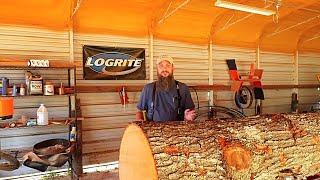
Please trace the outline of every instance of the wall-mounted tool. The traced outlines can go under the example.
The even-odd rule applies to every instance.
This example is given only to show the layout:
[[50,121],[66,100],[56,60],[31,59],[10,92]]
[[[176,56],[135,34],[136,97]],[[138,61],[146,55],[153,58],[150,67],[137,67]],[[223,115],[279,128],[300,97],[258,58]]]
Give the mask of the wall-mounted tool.
[[[232,80],[231,85],[231,90],[235,92],[235,102],[238,108],[249,108],[251,105],[253,100],[252,95],[251,89],[253,89],[254,98],[260,102],[260,100],[264,100],[264,93],[262,87],[261,78],[262,80],[263,69],[256,69],[253,63],[250,66],[250,71],[248,75],[240,75],[239,71],[238,71],[235,59],[227,59],[226,61],[229,71],[230,79]],[[247,87],[242,84],[247,83],[251,86]],[[261,110],[255,111],[260,114],[262,109],[258,108]]]
[[121,103],[125,109],[126,106],[129,102],[129,100],[125,86],[122,86],[120,90],[119,91],[119,95]]

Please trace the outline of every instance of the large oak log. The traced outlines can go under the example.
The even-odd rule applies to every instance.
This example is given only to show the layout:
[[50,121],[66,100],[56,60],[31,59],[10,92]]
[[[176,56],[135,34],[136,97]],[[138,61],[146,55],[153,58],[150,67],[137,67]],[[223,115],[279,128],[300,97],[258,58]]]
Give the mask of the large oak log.
[[255,179],[260,180],[280,178],[286,176],[305,177],[314,175],[320,172],[320,114],[312,113],[306,114],[288,114],[268,115],[257,117],[196,122],[177,122],[157,123],[151,122],[137,123],[133,123],[127,127],[124,133],[120,148],[119,167],[119,174],[120,180],[129,179],[131,180],[172,179]]

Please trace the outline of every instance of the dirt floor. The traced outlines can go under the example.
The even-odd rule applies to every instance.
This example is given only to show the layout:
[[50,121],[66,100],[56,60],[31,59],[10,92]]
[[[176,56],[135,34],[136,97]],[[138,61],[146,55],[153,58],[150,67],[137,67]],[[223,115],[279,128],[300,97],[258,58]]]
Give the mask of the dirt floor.
[[89,173],[83,175],[80,179],[81,180],[119,180],[118,171],[118,169],[114,169],[116,170],[112,170],[107,172],[103,172]]
[[[119,180],[118,171],[118,169],[114,169],[116,170],[111,170],[106,172],[102,172],[88,173],[81,175],[83,176],[78,179],[83,180]],[[71,180],[71,177],[67,176],[67,177],[66,176],[62,177],[46,178],[46,180]]]

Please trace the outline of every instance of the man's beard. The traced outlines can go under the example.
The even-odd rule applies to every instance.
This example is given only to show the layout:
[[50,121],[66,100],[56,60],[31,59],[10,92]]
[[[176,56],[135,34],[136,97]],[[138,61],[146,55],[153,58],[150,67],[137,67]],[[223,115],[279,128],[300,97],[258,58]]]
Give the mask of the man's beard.
[[156,84],[157,84],[157,87],[158,89],[167,91],[173,86],[175,82],[173,74],[168,75],[170,76],[164,77],[162,77],[158,72],[158,80]]

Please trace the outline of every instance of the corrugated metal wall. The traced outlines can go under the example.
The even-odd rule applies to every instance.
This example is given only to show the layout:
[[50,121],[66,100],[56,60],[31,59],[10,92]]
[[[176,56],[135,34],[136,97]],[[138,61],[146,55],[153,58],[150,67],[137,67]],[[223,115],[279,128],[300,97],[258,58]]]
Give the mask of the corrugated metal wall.
[[[37,59],[48,59],[51,61],[69,61],[69,36],[68,32],[60,32],[24,27],[0,26],[0,61],[8,60]],[[68,126],[60,126],[62,127],[40,129],[34,128],[28,128],[17,131],[13,129],[1,130],[3,137],[0,134],[0,149],[5,150],[9,150],[31,149],[35,143],[52,138],[67,138]],[[68,117],[68,96],[63,96],[45,97],[41,96],[37,97],[33,96],[34,97],[20,97],[15,98],[14,103],[15,112],[14,117],[19,118],[22,114],[28,117],[36,117],[36,112],[41,102],[44,103],[48,110],[49,114],[49,118]],[[42,75],[44,80],[49,80],[58,85],[61,82],[67,83],[67,70],[51,70],[49,71],[32,71],[32,73],[37,73]],[[25,83],[24,70],[0,70],[0,77],[8,77],[10,81],[10,84],[14,83],[16,84]],[[0,177],[16,175],[24,173],[37,172],[37,171],[23,166],[17,170],[10,172],[0,171]]]
[[[150,69],[150,39],[146,38],[136,38],[104,35],[74,34],[73,39],[73,45],[74,61],[77,66],[77,84],[93,86],[106,85],[142,85],[149,82],[149,75],[153,71],[153,78],[156,79],[155,59],[162,54],[168,54],[174,57],[175,63],[175,78],[190,85],[209,83],[209,78],[213,79],[214,84],[230,85],[225,59],[236,59],[237,66],[241,73],[248,74],[251,63],[261,63],[260,67],[264,69],[263,84],[295,84],[296,68],[293,54],[287,54],[267,52],[262,52],[258,62],[256,50],[221,46],[214,46],[212,51],[213,57],[212,61],[213,77],[209,77],[209,48],[205,46],[200,46],[156,39],[153,42],[153,69]],[[83,165],[114,161],[118,159],[118,151],[123,131],[127,124],[135,119],[136,105],[140,95],[139,91],[128,93],[130,103],[125,107],[121,106],[118,92],[98,92],[94,93],[81,93],[77,95],[81,100],[81,107],[84,118],[83,125]],[[83,80],[82,59],[82,45],[92,45],[118,47],[146,48],[146,54],[147,80],[120,81],[100,80]],[[53,61],[69,61],[70,54],[69,36],[68,32],[58,32],[22,27],[2,27],[0,29],[0,59],[49,59]],[[280,90],[265,90],[266,99],[263,103],[265,113],[286,112],[290,110],[290,105],[292,89],[284,89]],[[299,56],[299,84],[319,83],[312,76],[320,69],[320,56],[315,54],[304,54]],[[35,112],[39,103],[43,101],[42,97],[36,98],[24,97],[29,100],[18,99],[16,104],[17,114]],[[214,104],[231,107],[235,107],[233,100],[233,93],[229,91],[214,91]],[[53,97],[48,100],[49,112],[55,112],[53,116],[65,115],[66,111],[59,108],[67,106],[65,97]],[[310,104],[314,102],[318,94],[317,89],[299,89],[300,102],[304,104]],[[12,73],[7,71],[2,71],[6,75],[18,82],[23,80],[23,76],[20,71]],[[200,106],[205,106],[208,102],[208,92],[203,91],[198,93]],[[56,72],[45,76],[49,79],[66,80],[62,72]],[[6,145],[1,144],[2,148],[16,146],[2,138]],[[197,105],[195,91],[190,88],[194,100]],[[252,108],[245,112],[253,115]],[[13,142],[19,143],[22,139]]]
[[52,31],[44,29],[38,29],[25,27],[7,26],[0,26],[0,53],[1,59],[10,59],[14,60],[19,59],[29,59],[33,58],[42,59],[47,59],[55,61],[69,61],[69,32],[60,32]]
[[[318,84],[319,82],[316,75],[320,73],[320,54],[306,53],[299,55],[299,64],[298,69],[299,75],[298,73],[299,83],[302,84]],[[308,112],[313,104],[318,104],[319,101],[320,103],[320,89],[312,88],[308,89],[299,89],[299,105],[301,109]]]
[[[260,68],[264,69],[263,78],[263,84],[269,85],[286,84],[291,85],[295,84],[295,74],[294,55],[292,54],[279,53],[269,52],[261,52],[260,57]],[[291,97],[292,89],[282,89],[278,90],[264,90],[265,95],[265,99],[263,102],[263,112],[271,113],[288,112],[290,111],[291,101]]]
[[170,41],[166,41],[155,39],[154,42],[154,79],[158,78],[157,77],[156,68],[156,60],[160,55],[165,54],[172,56],[174,60],[174,66],[175,68],[174,75],[176,79],[189,84],[208,84],[208,46],[200,46],[183,43],[174,42]]

